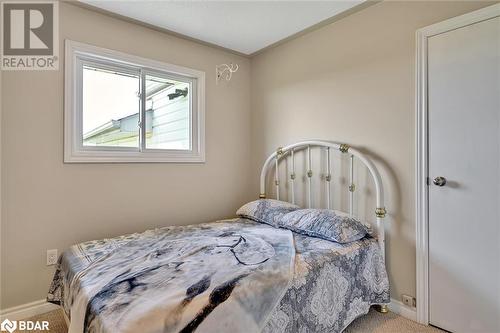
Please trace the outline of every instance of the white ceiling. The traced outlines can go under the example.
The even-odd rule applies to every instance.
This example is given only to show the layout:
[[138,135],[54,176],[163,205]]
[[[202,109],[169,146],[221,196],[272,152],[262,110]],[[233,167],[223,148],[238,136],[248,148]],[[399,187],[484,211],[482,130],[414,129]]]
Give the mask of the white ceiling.
[[316,24],[341,13],[365,1],[366,0],[332,1],[170,1],[80,0],[85,3],[116,14],[124,16],[184,35],[245,54],[251,54]]

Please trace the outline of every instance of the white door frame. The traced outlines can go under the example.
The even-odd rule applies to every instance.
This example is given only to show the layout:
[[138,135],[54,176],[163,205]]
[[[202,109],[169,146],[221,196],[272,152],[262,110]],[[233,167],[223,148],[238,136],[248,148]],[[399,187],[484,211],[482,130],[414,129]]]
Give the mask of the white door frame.
[[433,36],[476,23],[500,16],[500,3],[484,8],[419,29],[416,34],[416,122],[417,126],[416,133],[416,248],[416,275],[417,321],[422,324],[429,325],[429,277],[428,266],[429,262],[428,231],[428,178],[428,117],[427,74],[428,68],[427,60],[428,52],[427,47],[429,38]]

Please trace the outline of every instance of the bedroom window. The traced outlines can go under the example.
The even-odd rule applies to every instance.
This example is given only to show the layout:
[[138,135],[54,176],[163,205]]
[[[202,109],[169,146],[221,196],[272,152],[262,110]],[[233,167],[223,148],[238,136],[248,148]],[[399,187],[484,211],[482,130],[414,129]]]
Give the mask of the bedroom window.
[[64,161],[69,163],[122,162],[204,162],[204,72],[137,57],[76,42],[66,41],[65,92],[65,138]]

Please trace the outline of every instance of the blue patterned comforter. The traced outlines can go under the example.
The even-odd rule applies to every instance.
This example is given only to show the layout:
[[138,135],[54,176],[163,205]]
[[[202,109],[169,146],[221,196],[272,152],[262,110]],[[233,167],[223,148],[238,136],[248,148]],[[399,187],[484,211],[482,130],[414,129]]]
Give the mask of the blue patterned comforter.
[[62,254],[47,299],[61,305],[71,321],[69,332],[298,332],[340,332],[355,318],[367,312],[370,305],[389,302],[389,287],[386,272],[376,240],[369,238],[343,245],[294,233],[244,219],[238,219],[197,225],[169,227],[121,237],[77,244]]
[[377,240],[369,237],[347,244],[342,244],[294,233],[295,253],[294,275],[292,282],[277,308],[273,312],[263,331],[265,333],[295,332],[299,333],[320,332],[341,332],[356,318],[368,312],[371,305],[389,303],[390,299],[388,277]]

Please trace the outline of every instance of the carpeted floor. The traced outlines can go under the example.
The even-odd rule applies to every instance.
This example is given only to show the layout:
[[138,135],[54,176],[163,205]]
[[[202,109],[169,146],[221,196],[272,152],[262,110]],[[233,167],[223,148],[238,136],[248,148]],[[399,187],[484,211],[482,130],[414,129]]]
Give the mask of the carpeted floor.
[[391,312],[384,314],[382,314],[374,310],[370,310],[368,314],[357,319],[349,325],[344,332],[347,333],[442,333],[446,332],[434,327],[422,325]]
[[57,333],[67,333],[67,327],[66,322],[64,318],[62,310],[56,310],[47,313],[31,317],[25,320],[34,321],[49,321],[49,331],[39,331],[41,330],[33,331],[22,331],[16,330],[15,333],[27,333],[25,332],[34,333],[44,332]]
[[[424,326],[393,313],[381,314],[373,310],[371,310],[368,314],[357,319],[343,332],[348,333],[441,333],[445,331],[429,326]],[[58,310],[30,318],[27,320],[38,321],[44,320],[49,321],[49,327],[50,331],[45,331],[52,333],[67,333],[67,327],[63,316],[61,310]],[[39,331],[29,331],[34,333]]]

